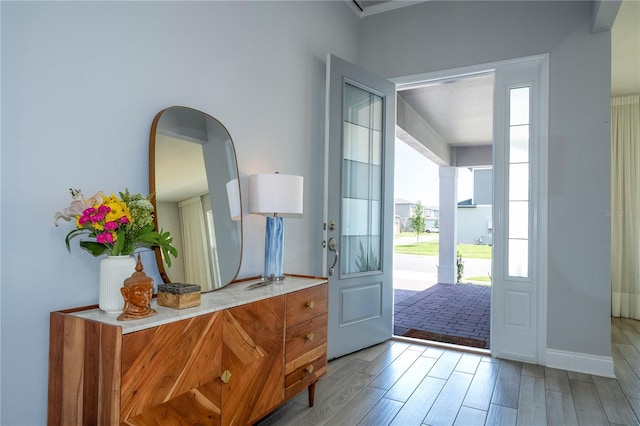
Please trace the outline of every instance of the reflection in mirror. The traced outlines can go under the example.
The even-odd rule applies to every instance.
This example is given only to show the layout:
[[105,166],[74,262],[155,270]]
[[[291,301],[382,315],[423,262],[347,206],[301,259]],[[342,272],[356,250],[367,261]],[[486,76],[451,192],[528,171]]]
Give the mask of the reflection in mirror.
[[178,255],[169,269],[163,260],[161,252],[156,249],[156,257],[159,271],[165,283],[178,282],[200,285],[203,292],[222,288],[236,277],[240,266],[242,251],[241,203],[237,164],[233,142],[225,127],[214,118],[202,112],[187,107],[170,107],[157,114],[152,124],[150,142],[150,189],[156,209],[156,228],[171,232]]

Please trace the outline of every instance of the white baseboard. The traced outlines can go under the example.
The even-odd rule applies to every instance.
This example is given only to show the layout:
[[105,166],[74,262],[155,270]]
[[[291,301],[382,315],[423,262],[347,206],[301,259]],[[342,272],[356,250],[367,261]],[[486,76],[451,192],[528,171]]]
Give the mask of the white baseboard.
[[546,354],[546,366],[554,368],[605,377],[615,378],[613,358],[558,350],[551,349],[547,349]]

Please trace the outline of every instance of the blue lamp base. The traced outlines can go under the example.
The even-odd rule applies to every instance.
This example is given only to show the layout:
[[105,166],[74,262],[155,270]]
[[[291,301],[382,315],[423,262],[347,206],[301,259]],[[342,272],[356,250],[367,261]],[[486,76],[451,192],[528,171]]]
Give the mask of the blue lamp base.
[[264,279],[269,280],[279,280],[284,279],[283,266],[284,238],[284,218],[276,216],[266,216],[265,248],[265,252]]

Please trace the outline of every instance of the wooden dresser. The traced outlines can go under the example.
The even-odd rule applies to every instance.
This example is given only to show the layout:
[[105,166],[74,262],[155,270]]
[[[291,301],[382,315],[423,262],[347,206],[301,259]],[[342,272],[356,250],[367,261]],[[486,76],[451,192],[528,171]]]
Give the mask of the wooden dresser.
[[256,281],[237,283],[215,292],[203,294],[201,306],[182,310],[175,310],[152,304],[159,314],[150,318],[124,322],[116,321],[116,314],[106,314],[96,309],[51,312],[48,425],[250,425],[305,389],[309,391],[309,405],[313,405],[315,384],[327,371],[327,281],[323,278],[289,277],[283,283],[248,291],[243,290]]

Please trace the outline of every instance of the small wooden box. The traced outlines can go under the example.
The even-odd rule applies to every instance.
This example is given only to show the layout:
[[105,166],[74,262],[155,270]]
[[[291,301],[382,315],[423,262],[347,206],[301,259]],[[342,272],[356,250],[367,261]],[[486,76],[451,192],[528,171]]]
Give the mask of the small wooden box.
[[177,309],[182,309],[200,305],[201,301],[201,288],[199,285],[178,283],[171,283],[158,285],[157,301],[158,305]]

